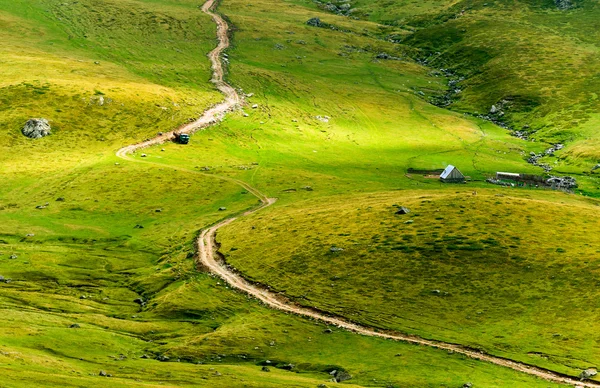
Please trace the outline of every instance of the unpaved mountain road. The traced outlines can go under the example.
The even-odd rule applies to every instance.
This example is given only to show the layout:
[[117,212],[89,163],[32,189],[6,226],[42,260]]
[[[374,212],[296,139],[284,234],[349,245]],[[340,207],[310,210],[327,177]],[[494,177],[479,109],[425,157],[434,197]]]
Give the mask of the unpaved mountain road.
[[[544,369],[466,348],[460,345],[435,341],[398,333],[380,331],[348,321],[340,317],[335,317],[319,311],[297,305],[281,295],[272,292],[263,287],[250,283],[241,276],[229,269],[219,257],[216,239],[216,234],[219,229],[230,224],[240,217],[246,216],[259,211],[273,204],[276,200],[268,197],[255,188],[242,181],[227,177],[221,177],[210,174],[211,177],[236,183],[258,198],[262,204],[239,216],[226,219],[202,231],[197,241],[197,265],[224,279],[233,287],[256,298],[271,308],[314,319],[339,328],[355,332],[362,335],[412,343],[462,354],[475,359],[510,368],[549,381],[581,387],[600,387],[600,383],[595,381],[580,381],[576,378],[560,374]],[[190,134],[220,121],[225,113],[238,107],[243,102],[235,89],[225,82],[223,78],[224,72],[221,58],[223,51],[229,47],[228,24],[221,16],[213,12],[217,0],[208,0],[202,7],[202,11],[211,16],[217,27],[218,46],[207,55],[212,63],[213,76],[211,81],[225,96],[225,101],[207,110],[198,120],[178,128],[177,132]],[[131,161],[144,162],[127,157],[128,154],[144,148],[173,140],[175,130],[143,142],[125,147],[117,151],[117,156]],[[198,174],[203,173],[172,167],[178,170],[187,171]],[[163,168],[169,166],[160,164]]]
[[235,109],[240,106],[243,101],[235,89],[224,81],[224,71],[221,59],[223,53],[229,46],[229,39],[228,35],[229,29],[228,25],[224,19],[219,15],[213,12],[213,9],[217,0],[208,0],[202,7],[202,11],[211,16],[217,27],[217,32],[218,46],[207,55],[212,65],[212,77],[211,81],[216,87],[221,92],[225,95],[225,100],[204,112],[202,116],[195,121],[182,126],[173,131],[165,133],[143,142],[124,147],[117,152],[117,156],[126,159],[128,154],[147,147],[160,144],[171,141],[175,138],[175,132],[190,134],[207,127],[220,121],[226,113]]

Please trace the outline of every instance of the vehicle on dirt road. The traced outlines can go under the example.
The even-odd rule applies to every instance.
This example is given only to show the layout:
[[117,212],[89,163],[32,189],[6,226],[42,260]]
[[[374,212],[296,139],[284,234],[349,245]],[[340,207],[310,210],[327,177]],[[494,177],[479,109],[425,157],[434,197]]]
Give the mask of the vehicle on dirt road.
[[189,134],[185,134],[175,133],[175,142],[179,144],[188,144],[190,139],[190,135]]

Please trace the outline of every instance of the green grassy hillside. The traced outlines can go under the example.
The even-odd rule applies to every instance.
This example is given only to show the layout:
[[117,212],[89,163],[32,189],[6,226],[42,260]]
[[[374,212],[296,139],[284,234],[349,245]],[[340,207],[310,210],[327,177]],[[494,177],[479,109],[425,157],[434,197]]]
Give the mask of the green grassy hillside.
[[[470,381],[477,387],[551,387],[555,384],[448,352],[353,334],[267,308],[195,267],[193,242],[201,229],[257,205],[257,199],[225,177],[241,179],[280,201],[274,207],[235,223],[218,235],[227,258],[251,278],[264,282],[303,302],[372,325],[460,343],[571,374],[594,364],[594,292],[596,202],[544,191],[519,192],[487,187],[484,179],[498,170],[538,173],[540,169],[524,162],[527,154],[547,148],[542,142],[524,142],[489,122],[433,106],[426,99],[445,94],[447,81],[416,61],[419,45],[382,40],[385,33],[413,36],[403,25],[381,25],[385,11],[360,21],[323,12],[314,3],[224,0],[218,8],[233,25],[227,80],[251,95],[242,110],[231,113],[223,122],[193,136],[189,146],[166,144],[136,153],[132,162],[116,158],[115,150],[180,126],[223,98],[210,83],[210,64],[204,55],[216,45],[214,23],[191,0],[0,1],[0,177],[0,275],[11,281],[0,283],[0,365],[3,386],[132,386],[303,387],[332,386],[330,371],[344,369],[354,377],[345,386],[410,387],[459,387]],[[442,168],[452,162],[472,179],[467,188],[443,184],[407,171]],[[36,141],[21,136],[20,128],[31,117],[46,117],[53,126],[53,135]],[[398,21],[447,11],[447,2],[431,2],[403,7]],[[587,163],[594,144],[582,138],[569,149]],[[394,202],[413,207],[412,225],[392,215]],[[580,180],[584,194],[597,193],[595,179]],[[305,22],[316,15],[335,28],[310,27]],[[522,236],[526,231],[543,229],[548,222],[558,223],[556,231]],[[381,52],[396,53],[403,60],[380,60],[374,57]],[[328,251],[334,243],[346,249],[335,257]],[[571,159],[564,159],[564,169],[580,169]],[[550,319],[558,320],[552,330],[540,324]],[[519,328],[505,314],[519,314]],[[448,297],[432,295],[429,288],[449,293]],[[467,275],[478,281],[465,285]]]
[[[597,68],[600,62],[597,25],[600,9],[596,2],[584,1],[571,1],[573,8],[560,10],[554,1],[490,1],[478,0],[413,2],[405,1],[368,1],[357,0],[349,2],[352,6],[351,17],[382,23],[381,38],[397,42],[396,50],[406,52],[407,47],[418,50],[408,55],[422,59],[431,69],[448,69],[462,80],[452,87],[461,91],[453,96],[452,109],[473,114],[487,114],[494,104],[506,115],[494,117],[519,130],[524,129],[539,141],[576,143],[561,154],[560,159],[578,165],[577,173],[589,169],[598,162],[596,121],[599,104],[596,92],[598,88]],[[559,164],[556,169],[569,171],[567,167]],[[307,1],[299,3],[312,7]],[[580,141],[590,146],[580,146]]]
[[[392,329],[483,349],[488,352],[570,373],[598,363],[593,350],[597,345],[593,300],[598,298],[595,276],[598,265],[598,204],[564,195],[560,196],[506,189],[504,193],[460,190],[456,192],[407,191],[326,198],[320,201],[309,200],[276,209],[270,209],[237,222],[218,235],[227,261],[252,280],[267,284],[303,305],[316,307],[373,327]],[[395,214],[399,205],[408,207],[412,213],[401,216]],[[332,252],[332,248],[342,248],[341,252]]]

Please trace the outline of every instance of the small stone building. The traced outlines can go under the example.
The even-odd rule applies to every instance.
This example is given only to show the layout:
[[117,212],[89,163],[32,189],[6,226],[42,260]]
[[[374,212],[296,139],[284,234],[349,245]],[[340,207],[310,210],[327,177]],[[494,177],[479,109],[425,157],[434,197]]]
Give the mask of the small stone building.
[[440,176],[440,180],[445,183],[464,183],[465,181],[465,176],[460,172],[458,168],[452,165],[448,165],[445,170],[444,170]]

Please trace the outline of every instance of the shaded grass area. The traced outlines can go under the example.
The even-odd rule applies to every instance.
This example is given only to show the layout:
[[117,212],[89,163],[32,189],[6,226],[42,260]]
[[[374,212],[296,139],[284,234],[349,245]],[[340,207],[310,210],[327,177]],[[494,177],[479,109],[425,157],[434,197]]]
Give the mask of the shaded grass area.
[[[593,349],[596,345],[594,301],[597,297],[595,273],[599,264],[594,259],[598,254],[597,225],[598,203],[560,194],[506,190],[504,195],[486,191],[473,195],[470,191],[460,190],[455,193],[422,191],[343,196],[276,207],[239,221],[221,232],[218,237],[227,261],[249,278],[272,287],[306,306],[313,306],[374,327],[387,328],[484,349],[488,352],[573,374],[597,362]],[[409,215],[397,216],[393,205],[408,206],[412,211]],[[332,252],[331,248],[342,248],[342,252]]]

